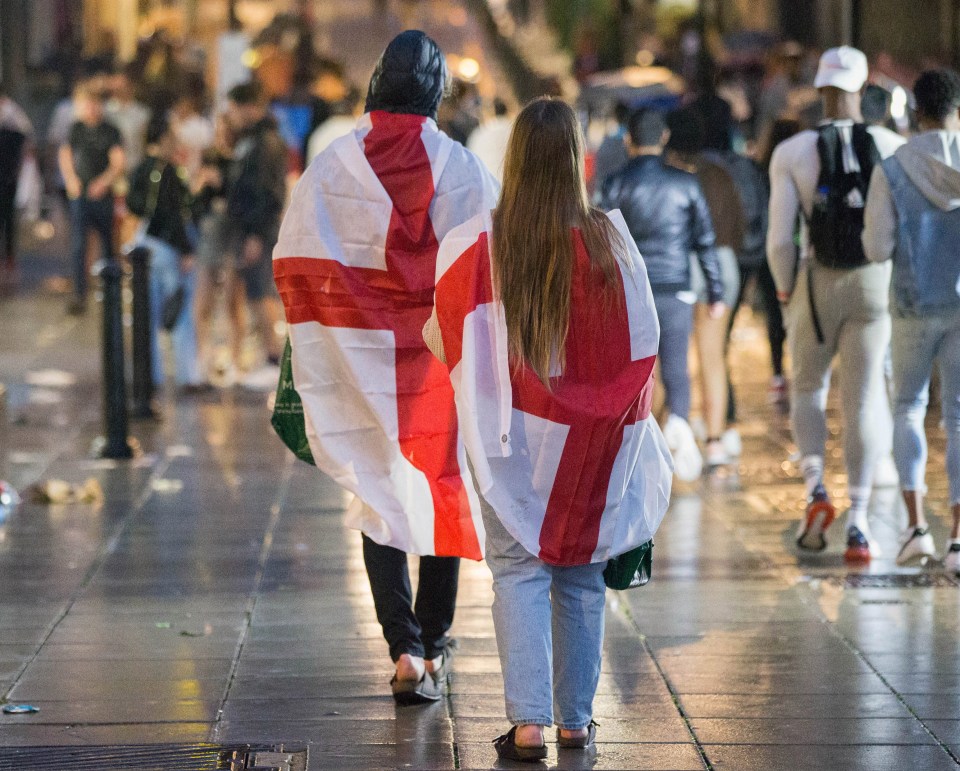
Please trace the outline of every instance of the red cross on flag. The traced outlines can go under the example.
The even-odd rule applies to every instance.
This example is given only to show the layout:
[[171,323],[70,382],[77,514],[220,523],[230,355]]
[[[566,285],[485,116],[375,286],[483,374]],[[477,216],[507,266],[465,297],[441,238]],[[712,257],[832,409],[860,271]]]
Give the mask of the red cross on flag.
[[580,231],[573,229],[576,259],[573,277],[571,311],[563,375],[552,378],[549,391],[529,368],[511,372],[504,312],[492,291],[489,237],[490,216],[479,216],[451,232],[442,243],[438,259],[435,303],[461,428],[480,491],[511,534],[525,549],[551,565],[575,565],[604,561],[651,540],[666,511],[672,483],[672,459],[656,421],[650,415],[659,326],[645,266],[618,210],[608,215],[625,241],[626,253],[617,254],[622,283],[621,310],[610,315],[597,300],[596,281]]
[[380,543],[414,554],[480,558],[483,534],[478,501],[469,473],[447,370],[427,350],[421,331],[432,310],[436,261],[440,239],[468,218],[495,205],[498,185],[475,157],[440,131],[431,119],[375,111],[361,118],[355,132],[335,142],[312,162],[295,189],[274,253],[274,272],[289,324],[294,382],[303,403],[307,435],[316,465],[356,496],[348,511],[348,523]]

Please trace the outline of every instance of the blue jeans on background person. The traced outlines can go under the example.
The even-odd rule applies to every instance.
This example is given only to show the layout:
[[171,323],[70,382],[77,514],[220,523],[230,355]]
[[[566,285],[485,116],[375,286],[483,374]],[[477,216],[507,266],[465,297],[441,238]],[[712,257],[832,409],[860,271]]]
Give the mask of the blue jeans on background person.
[[676,292],[654,292],[653,297],[660,326],[660,341],[658,355],[667,408],[670,413],[688,421],[691,402],[691,390],[688,363],[689,342],[693,327],[693,294],[689,303],[679,297]]
[[960,310],[952,314],[893,317],[892,354],[895,395],[894,434],[894,455],[902,489],[923,491],[927,454],[927,443],[924,424],[928,402],[928,394],[933,366],[939,360],[941,380],[942,410],[947,437],[946,465],[948,474],[951,506],[960,503]]
[[196,283],[195,271],[183,272],[180,267],[180,256],[177,250],[165,242],[147,235],[139,235],[136,242],[150,250],[150,309],[152,333],[152,363],[154,384],[159,387],[164,383],[163,359],[160,344],[160,334],[164,331],[162,324],[163,305],[182,285],[185,291],[181,312],[171,332],[171,336],[175,366],[175,381],[178,386],[199,384],[202,380],[197,355],[197,345],[193,306]]
[[508,533],[490,507],[484,502],[482,506],[486,537],[486,561],[493,575],[495,596],[493,615],[504,686],[507,718],[512,725],[556,725],[562,729],[574,730],[586,727],[592,719],[592,704],[599,680],[604,627],[605,584],[603,577],[605,562],[569,567],[550,566],[532,555]]
[[83,197],[70,200],[69,205],[71,220],[71,256],[74,275],[74,291],[76,299],[81,300],[86,297],[88,285],[86,258],[87,235],[91,230],[97,233],[100,242],[101,258],[105,260],[114,258],[113,241],[113,222],[114,206],[112,196],[108,195],[98,201]]

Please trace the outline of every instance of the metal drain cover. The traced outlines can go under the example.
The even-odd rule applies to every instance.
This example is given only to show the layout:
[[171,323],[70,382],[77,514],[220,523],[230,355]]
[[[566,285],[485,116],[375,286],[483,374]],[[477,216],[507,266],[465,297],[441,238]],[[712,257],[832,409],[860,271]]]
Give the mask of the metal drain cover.
[[960,582],[948,575],[941,573],[905,573],[883,574],[866,574],[853,573],[840,577],[832,577],[830,581],[845,588],[858,589],[875,588],[879,589],[914,588],[955,588],[960,586]]
[[195,744],[190,745],[69,746],[29,747],[14,747],[0,748],[0,771],[58,769],[62,771],[96,770],[101,771],[118,771],[132,769],[139,771],[307,771],[308,749],[287,750],[281,745],[233,745]]

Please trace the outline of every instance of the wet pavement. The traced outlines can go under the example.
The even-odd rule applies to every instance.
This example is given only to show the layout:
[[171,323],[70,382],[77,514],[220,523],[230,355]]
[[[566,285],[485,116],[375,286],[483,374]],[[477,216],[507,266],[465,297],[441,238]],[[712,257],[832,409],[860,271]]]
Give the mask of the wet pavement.
[[[99,429],[97,318],[67,319],[59,299],[29,294],[0,303],[0,380],[8,387],[6,478],[21,488],[39,478],[98,479],[106,493],[103,504],[24,504],[0,526],[0,686],[7,701],[39,706],[37,715],[0,715],[0,746],[261,743],[309,748],[311,768],[490,768],[496,759],[490,742],[504,727],[501,684],[490,613],[490,577],[483,564],[465,563],[455,632],[461,643],[446,701],[426,708],[395,708],[389,694],[390,661],[377,624],[362,564],[359,535],[342,527],[345,496],[326,477],[290,457],[270,430],[265,395],[236,388],[164,405],[163,422],[132,424],[143,454],[130,464],[90,459],[89,448]],[[588,757],[551,751],[549,766],[602,769],[955,769],[960,748],[960,589],[942,571],[898,570],[891,561],[900,513],[894,490],[876,490],[872,524],[887,554],[862,577],[843,568],[837,531],[826,556],[801,562],[790,545],[802,493],[785,421],[766,401],[760,328],[745,318],[732,349],[743,406],[744,455],[738,467],[679,489],[657,541],[653,584],[643,589],[610,594],[603,674],[596,702],[600,744]],[[851,588],[851,581],[887,583],[907,576],[943,586],[923,588]],[[942,472],[931,473],[931,509],[945,512]],[[934,442],[933,463],[942,463],[942,444]],[[933,530],[943,544],[943,516]]]
[[[131,425],[142,452],[132,463],[92,460],[88,449],[99,432],[97,311],[78,321],[64,316],[62,299],[33,291],[0,300],[0,383],[7,385],[8,426],[0,426],[0,475],[21,489],[39,479],[98,480],[105,491],[103,504],[23,505],[0,525],[0,691],[5,701],[39,706],[38,714],[0,715],[0,749],[28,746],[257,743],[309,749],[309,769],[475,769],[499,767],[490,741],[506,727],[490,609],[490,575],[482,564],[464,563],[455,632],[461,644],[445,701],[425,708],[395,708],[389,693],[390,665],[364,574],[359,535],[342,527],[346,496],[317,470],[293,460],[271,432],[265,394],[235,388],[165,404],[163,421]],[[644,589],[609,594],[604,663],[596,705],[599,745],[588,754],[550,749],[549,767],[609,769],[871,769],[955,769],[960,752],[960,588],[938,568],[899,570],[892,561],[903,515],[894,489],[877,489],[870,518],[886,555],[862,574],[848,572],[841,561],[839,525],[825,556],[800,560],[791,546],[803,496],[786,419],[766,402],[766,372],[760,327],[744,317],[731,351],[742,404],[743,457],[738,465],[694,485],[680,485],[656,543],[653,583]],[[929,506],[939,547],[946,535],[943,446],[933,415]],[[834,415],[828,473],[834,496],[844,496]],[[332,35],[364,26],[350,15],[330,20]]]

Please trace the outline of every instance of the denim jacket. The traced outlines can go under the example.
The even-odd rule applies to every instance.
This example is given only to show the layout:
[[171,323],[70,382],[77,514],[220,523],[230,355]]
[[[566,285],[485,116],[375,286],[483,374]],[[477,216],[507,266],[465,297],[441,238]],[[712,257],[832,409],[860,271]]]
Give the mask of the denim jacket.
[[957,312],[960,308],[960,208],[946,211],[932,203],[909,178],[897,156],[883,161],[883,167],[896,210],[898,227],[894,252],[891,294],[895,311],[901,315],[922,315]]

